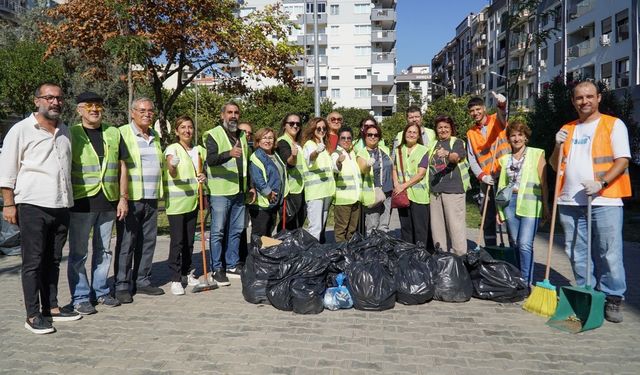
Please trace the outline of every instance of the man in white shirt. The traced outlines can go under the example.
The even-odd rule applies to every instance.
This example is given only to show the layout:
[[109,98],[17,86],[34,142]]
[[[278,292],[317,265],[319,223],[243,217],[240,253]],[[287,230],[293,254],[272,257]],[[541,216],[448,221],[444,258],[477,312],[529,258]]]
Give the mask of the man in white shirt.
[[69,222],[69,209],[73,204],[71,177],[71,145],[68,128],[60,119],[64,99],[62,90],[57,84],[43,83],[36,89],[34,102],[38,111],[14,125],[9,131],[5,139],[3,151],[0,157],[0,185],[4,199],[3,216],[10,224],[19,224],[21,232],[22,262],[21,276],[27,317],[24,327],[37,335],[55,332],[51,322],[76,320],[81,317],[78,313],[58,307],[57,291],[62,250],[66,241]]
[[[552,166],[557,166],[558,157],[562,156],[558,202],[559,218],[565,232],[565,250],[571,261],[576,282],[580,287],[586,284],[586,267],[589,260],[593,286],[606,294],[605,317],[609,322],[620,323],[623,319],[620,308],[626,288],[625,274],[623,262],[623,203],[621,198],[631,195],[630,179],[627,169],[630,157],[630,150],[626,126],[620,119],[599,113],[601,96],[595,84],[587,81],[577,84],[573,90],[572,102],[579,116],[578,120],[565,124],[556,135],[556,145],[550,161]],[[588,196],[592,196],[592,258],[587,260],[587,207]]]

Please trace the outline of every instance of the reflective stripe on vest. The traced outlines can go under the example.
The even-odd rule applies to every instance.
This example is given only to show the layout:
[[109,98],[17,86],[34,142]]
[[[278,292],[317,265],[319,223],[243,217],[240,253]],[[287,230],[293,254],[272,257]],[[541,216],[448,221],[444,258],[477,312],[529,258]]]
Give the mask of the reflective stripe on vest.
[[[253,163],[261,172],[264,181],[268,181],[268,178],[265,166],[259,158],[253,153],[250,158],[251,163]],[[258,191],[256,195],[257,195],[257,203],[259,207],[267,209],[270,205],[268,198],[264,196]],[[288,180],[288,176],[284,182],[284,198],[289,194],[290,190]],[[277,154],[274,154],[280,164],[285,172],[284,172],[287,177],[286,165],[280,158]]]
[[[404,171],[404,181],[399,178],[399,182],[403,183],[409,181],[412,177],[418,173],[418,166],[423,157],[429,151],[426,147],[420,144],[416,144],[410,155],[407,155],[407,146],[400,146],[402,154]],[[407,189],[409,200],[415,203],[424,204],[429,204],[430,200],[429,193],[428,177],[426,173],[423,178],[411,187]],[[399,158],[396,158],[396,170],[399,175],[401,170]]]
[[[198,187],[197,174],[191,157],[180,143],[175,143],[168,146],[164,153],[177,155],[181,160],[176,167],[176,178],[172,177],[170,173],[166,173],[166,187],[167,193],[165,199],[166,215],[175,215],[189,213],[197,209],[198,205]],[[206,159],[206,150],[200,146],[196,146],[200,160],[203,161]]]
[[[332,161],[328,152],[324,149],[309,166],[304,176],[305,194],[305,200],[307,201],[320,199],[333,196],[336,188],[333,173]],[[309,146],[314,149],[318,146],[314,141],[310,140],[305,143],[303,148],[307,148]]]
[[[136,136],[133,131],[132,124],[125,124],[118,128],[129,153],[126,163],[128,170],[129,178],[128,191],[130,200],[134,201],[142,199],[143,195],[142,172],[142,163],[137,141]],[[164,172],[164,157],[161,148],[158,134],[151,128],[149,130],[154,138],[152,142],[154,144],[160,164],[160,170]],[[158,198],[162,198],[164,194],[163,181],[163,176],[157,180]]]
[[[217,196],[225,196],[234,195],[240,192],[239,179],[239,173],[236,159],[232,158],[220,165],[207,167],[208,175],[208,179],[207,183],[210,195]],[[206,132],[204,136],[205,144],[208,136],[211,136],[218,146],[218,154],[230,151],[233,147],[223,126],[218,126]],[[243,184],[242,191],[246,191],[247,181],[247,170],[249,151],[245,133],[241,132],[240,140],[242,151],[242,168]]]
[[[465,192],[469,190],[471,185],[470,184],[470,179],[468,169],[469,171],[469,163],[467,158],[465,158],[460,160],[456,165],[458,170],[459,170],[463,186]],[[449,141],[449,146],[450,150],[453,150],[454,145],[457,138],[452,136]],[[434,142],[429,151],[429,155],[431,156],[435,150],[435,146],[437,145],[437,142]],[[466,145],[462,141],[464,149],[466,149]]]
[[103,124],[101,129],[104,151],[104,156],[101,166],[99,158],[81,123],[70,127],[72,150],[72,158],[71,177],[74,199],[78,199],[95,196],[102,189],[107,200],[116,201],[119,197],[119,182],[118,178],[119,168],[119,154],[120,134],[116,128]]
[[335,183],[336,187],[335,191],[334,200],[334,205],[350,205],[360,201],[361,179],[359,171],[359,167],[356,161],[356,156],[354,151],[349,152],[350,158],[346,158],[342,163],[342,167],[339,173],[335,173]]
[[[303,191],[304,187],[304,174],[307,169],[303,151],[298,150],[296,158],[296,164],[294,168],[287,168],[289,192],[293,194],[299,194]],[[280,137],[279,136],[278,141],[283,140],[287,142],[291,148],[296,147],[291,139],[288,135],[284,135]]]
[[484,173],[489,174],[498,174],[500,167],[498,160],[502,156],[510,153],[510,146],[504,130],[500,123],[498,122],[496,114],[487,115],[487,134],[486,139],[482,134],[481,130],[475,125],[470,128],[467,132],[467,137],[470,141],[472,149],[467,152],[473,152],[479,165]]
[[[544,150],[527,146],[525,159],[521,169],[520,181],[517,195],[516,210],[516,214],[521,217],[542,217],[542,192],[541,181],[538,172],[538,166],[541,158],[544,158]],[[506,167],[512,155],[504,155],[499,160],[501,167],[501,172],[498,182],[497,191],[508,185],[508,179]],[[504,210],[498,206],[499,214],[504,218]]]
[[[602,114],[595,131],[592,143],[592,166],[594,173],[594,180],[599,181],[603,178],[608,170],[612,167],[614,162],[611,141],[611,133],[614,125],[617,118]],[[600,191],[598,195],[609,198],[617,198],[628,197],[632,195],[629,172],[627,167],[623,173],[617,176],[614,180],[609,182],[608,186]],[[561,127],[568,132],[567,140],[562,147],[562,158],[560,184],[560,192],[564,184],[564,172],[566,165],[567,159],[571,149],[573,133],[578,121],[573,121]]]
[[[369,167],[369,172],[365,174],[362,174],[362,179],[361,177],[362,185],[361,202],[366,206],[372,205],[375,201],[375,184],[373,179],[374,177],[373,169]],[[371,158],[371,156],[366,148],[361,148],[357,153],[357,157],[360,157],[367,161]],[[377,150],[382,153],[380,156],[380,162],[383,163],[384,159],[384,155],[389,155],[380,148]]]

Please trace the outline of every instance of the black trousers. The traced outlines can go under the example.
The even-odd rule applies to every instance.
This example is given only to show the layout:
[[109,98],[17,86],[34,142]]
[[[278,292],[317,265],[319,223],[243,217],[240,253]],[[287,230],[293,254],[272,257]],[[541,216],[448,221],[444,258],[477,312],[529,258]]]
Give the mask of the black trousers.
[[251,218],[252,230],[252,236],[271,236],[275,225],[278,211],[278,207],[271,209],[264,209],[258,208],[254,206],[249,206],[249,213]]
[[[492,186],[489,194],[487,196],[487,189],[489,185],[481,183],[481,188],[484,195],[485,199],[489,199],[487,207],[486,215],[484,221],[483,234],[484,238],[485,246],[496,246],[497,242],[496,237],[496,216],[495,193],[496,186]],[[484,200],[480,206],[480,214],[482,214]]]
[[60,264],[62,257],[62,251],[66,242],[70,217],[68,208],[48,208],[26,204],[18,204],[18,220],[21,233],[22,267],[21,273],[26,312],[29,319],[42,311],[47,312],[59,306],[57,296]]
[[[294,230],[303,227],[306,219],[306,208],[304,196],[304,193],[297,194],[289,194],[287,197],[287,204],[295,208],[295,212],[293,216],[286,219],[285,228],[288,230]],[[277,229],[279,232],[282,228],[282,217]]]
[[167,264],[171,272],[171,281],[180,282],[182,276],[186,276],[190,271],[192,260],[192,255],[194,244],[194,238],[198,213],[198,209],[188,213],[175,215],[167,215],[170,228],[170,246]]
[[401,239],[406,242],[417,244],[419,242],[428,245],[428,242],[430,227],[429,221],[430,217],[429,205],[416,203],[411,201],[409,207],[405,208],[399,208],[398,211],[401,228]]

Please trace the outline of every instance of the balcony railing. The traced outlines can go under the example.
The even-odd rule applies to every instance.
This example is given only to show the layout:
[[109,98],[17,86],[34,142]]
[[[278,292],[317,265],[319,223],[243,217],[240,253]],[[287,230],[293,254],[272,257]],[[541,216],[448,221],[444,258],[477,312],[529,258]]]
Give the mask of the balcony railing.
[[387,52],[374,52],[373,54],[372,52],[372,57],[371,62],[375,64],[376,63],[394,63],[396,57],[395,53]]
[[595,4],[595,0],[583,0],[578,2],[573,6],[569,6],[569,20],[576,19],[589,12],[593,9]]
[[372,107],[378,107],[393,106],[394,102],[395,96],[391,95],[372,95],[371,98],[371,103]]
[[392,75],[384,75],[380,76],[376,75],[372,75],[372,85],[375,86],[393,86],[394,82],[394,76]]
[[10,13],[15,15],[16,14],[24,10],[20,0],[0,0],[0,11]]
[[[301,24],[313,24],[314,22],[314,14],[312,13],[306,13],[304,14],[299,14],[296,19],[294,23]],[[319,13],[317,14],[318,24],[326,24],[327,22],[327,14],[325,13]]]
[[594,52],[596,48],[597,43],[595,38],[592,38],[572,46],[567,49],[567,59],[572,60],[589,54]]
[[396,34],[394,30],[372,30],[372,42],[379,42],[377,43],[386,42],[395,42],[396,40]]
[[[311,35],[301,35],[297,37],[297,41],[298,45],[310,45],[314,44],[314,35],[310,34]],[[318,34],[318,44],[321,45],[326,45],[327,43],[327,35],[325,34]],[[305,42],[306,39],[306,44]]]
[[397,16],[396,11],[393,9],[372,9],[371,18],[372,21],[378,21],[383,22],[385,21],[390,22],[396,22]]

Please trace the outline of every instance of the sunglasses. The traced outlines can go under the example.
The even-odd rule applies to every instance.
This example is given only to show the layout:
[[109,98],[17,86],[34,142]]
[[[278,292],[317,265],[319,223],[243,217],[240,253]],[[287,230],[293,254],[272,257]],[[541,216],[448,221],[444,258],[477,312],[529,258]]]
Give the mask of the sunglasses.
[[87,103],[82,106],[85,108],[85,109],[91,111],[91,110],[96,111],[102,111],[104,108],[102,104],[96,103]]
[[379,134],[377,133],[366,133],[366,136],[370,138],[379,138]]
[[301,126],[301,122],[296,122],[290,121],[292,122],[286,122],[286,124],[292,127],[297,127],[299,128]]
[[352,137],[340,137],[340,140],[351,141],[352,139]]
[[337,118],[334,117],[330,118],[330,121],[337,122],[342,122],[343,120],[343,118]]
[[316,131],[322,132],[326,132],[326,127],[318,127],[317,126]]

